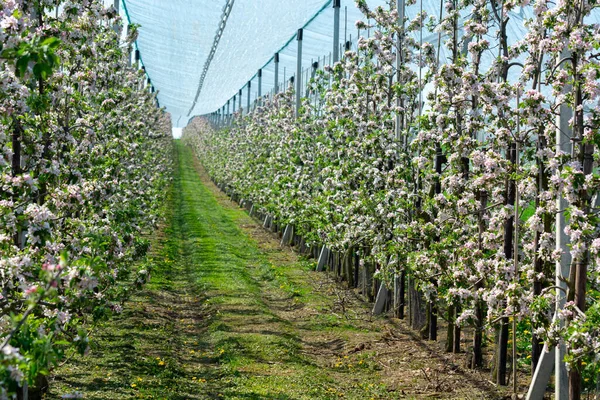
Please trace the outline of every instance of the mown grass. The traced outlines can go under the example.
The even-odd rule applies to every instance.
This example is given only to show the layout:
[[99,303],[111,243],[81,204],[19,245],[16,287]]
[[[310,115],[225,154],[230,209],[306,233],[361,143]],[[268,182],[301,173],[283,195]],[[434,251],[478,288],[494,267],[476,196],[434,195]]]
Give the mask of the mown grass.
[[162,237],[157,238],[156,262],[151,283],[129,303],[122,314],[98,330],[92,353],[86,358],[75,358],[55,372],[50,399],[78,392],[88,399],[124,399],[135,398],[158,399],[345,399],[395,398],[380,382],[377,365],[369,354],[357,356],[307,354],[302,350],[306,335],[332,330],[351,335],[356,329],[337,315],[314,315],[299,323],[282,318],[273,309],[273,299],[285,306],[311,307],[316,310],[323,309],[329,300],[314,293],[313,286],[300,274],[312,267],[303,261],[292,266],[275,264],[255,241],[240,230],[239,224],[250,219],[240,208],[221,206],[213,194],[201,181],[195,168],[193,154],[180,143],[176,141],[177,169],[174,181],[171,211]]

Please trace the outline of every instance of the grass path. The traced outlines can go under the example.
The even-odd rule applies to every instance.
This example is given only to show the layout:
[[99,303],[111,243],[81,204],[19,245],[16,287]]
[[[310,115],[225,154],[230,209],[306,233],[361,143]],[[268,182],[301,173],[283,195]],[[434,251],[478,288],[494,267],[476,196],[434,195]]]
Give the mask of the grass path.
[[258,244],[240,229],[253,229],[256,225],[240,208],[221,206],[212,192],[201,181],[190,151],[178,143],[172,214],[158,256],[160,260],[146,289],[129,304],[121,316],[102,327],[97,336],[97,345],[90,356],[76,359],[55,373],[52,392],[54,397],[78,391],[88,399],[151,398],[160,399],[290,399],[365,398],[378,397],[388,392],[378,383],[377,372],[364,362],[360,380],[333,362],[329,371],[304,350],[312,345],[319,358],[331,351],[331,342],[321,344],[318,339],[301,333],[312,330],[319,337],[319,328],[339,330],[338,323],[327,318],[309,318],[311,326],[301,326],[285,318],[287,313],[305,309],[307,301],[313,307],[325,302],[313,294],[308,282],[302,282],[302,275],[286,270],[291,263],[302,271],[309,267],[278,248],[259,250]]
[[[189,150],[176,141],[177,168],[174,181],[172,206],[165,231],[157,239],[156,264],[151,283],[128,304],[121,315],[99,328],[92,352],[88,357],[74,359],[53,374],[50,399],[78,392],[88,399],[340,399],[441,398],[483,398],[484,388],[466,383],[451,360],[445,359],[410,334],[391,329],[388,322],[370,317],[367,310],[349,290],[342,289],[325,274],[312,272],[314,265],[300,259],[288,249],[281,249],[276,240],[213,186]],[[451,380],[441,380],[442,373],[453,374]]]

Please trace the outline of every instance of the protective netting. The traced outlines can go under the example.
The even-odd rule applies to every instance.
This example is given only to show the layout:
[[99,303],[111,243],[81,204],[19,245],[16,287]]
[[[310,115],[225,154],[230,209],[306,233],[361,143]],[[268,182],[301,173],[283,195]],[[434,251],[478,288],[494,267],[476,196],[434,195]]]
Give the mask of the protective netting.
[[[126,0],[123,14],[127,12],[132,23],[141,25],[137,44],[147,71],[155,87],[160,91],[158,99],[173,116],[174,122],[184,126],[196,95],[202,70],[214,41],[226,0]],[[265,61],[294,34],[296,30],[316,14],[329,1],[319,0],[286,1],[276,0],[236,0],[234,4],[218,48],[210,67],[200,97],[191,115],[205,114],[213,111],[239,90]]]
[[[123,12],[132,23],[141,25],[137,46],[140,50],[145,68],[155,87],[160,91],[157,99],[172,114],[175,126],[184,126],[194,116],[207,114],[218,111],[236,95],[236,109],[247,107],[249,90],[252,105],[258,97],[258,70],[262,67],[262,96],[274,90],[274,53],[279,52],[279,87],[289,84],[289,78],[296,74],[297,62],[297,29],[303,27],[302,82],[306,83],[310,77],[315,61],[320,69],[332,62],[334,23],[333,0],[170,0],[123,0],[124,8]],[[438,46],[439,42],[449,39],[438,34],[434,26],[426,23],[429,17],[438,19],[445,11],[444,0],[421,0],[406,5],[406,17],[411,21],[424,12],[427,16],[422,29],[412,33],[415,41],[430,44],[439,51],[439,60],[444,63],[450,57],[445,46]],[[352,49],[356,49],[357,37],[371,35],[370,31],[359,31],[355,25],[356,21],[365,19],[353,0],[341,0],[340,43],[342,55],[344,43],[350,42]],[[509,46],[521,40],[526,32],[525,21],[533,16],[533,10],[529,5],[508,14],[507,31]],[[196,102],[201,76],[214,43],[217,30],[223,19],[223,10],[229,2],[232,6],[216,51],[208,69]],[[481,67],[487,69],[498,56],[498,49],[491,49],[483,54]],[[388,6],[389,0],[367,0],[368,7]],[[509,81],[516,80],[521,72],[518,68],[511,68]],[[462,15],[458,24],[462,36],[468,15]],[[488,34],[492,39],[498,33],[491,29]],[[234,112],[233,101],[230,101],[230,112]],[[600,16],[595,12],[595,19],[600,22]]]

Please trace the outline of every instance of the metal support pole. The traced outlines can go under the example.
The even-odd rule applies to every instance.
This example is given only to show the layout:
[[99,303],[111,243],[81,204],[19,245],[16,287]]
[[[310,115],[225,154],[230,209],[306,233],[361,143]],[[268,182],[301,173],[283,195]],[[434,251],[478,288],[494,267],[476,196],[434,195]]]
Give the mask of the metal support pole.
[[239,112],[241,113],[243,111],[242,102],[243,97],[242,94],[242,89],[240,89],[239,92]]
[[334,16],[334,23],[333,46],[333,64],[339,61],[340,27],[340,14],[341,0],[333,0]]
[[[312,69],[310,77],[311,80],[314,80],[319,67],[319,63],[317,62],[313,62],[312,65]],[[308,86],[307,84],[306,96],[308,97],[310,95],[310,91]]]
[[[398,83],[400,79],[401,75],[402,59],[402,47],[404,24],[405,0],[399,0],[397,4],[399,19],[398,24],[401,28],[401,32],[398,36],[397,41],[396,68],[396,82]],[[402,123],[402,119],[400,113],[396,111],[396,119],[395,128],[396,138],[399,142],[401,139]],[[397,108],[400,108],[401,104],[400,96],[396,101]]]
[[262,96],[262,69],[259,69],[258,72],[258,96],[257,94],[258,105],[260,106],[262,102],[261,98]]
[[[120,13],[120,0],[114,0],[113,7],[115,9],[117,17]],[[116,23],[113,26],[113,30],[118,34],[116,35],[120,36],[121,30],[120,26]],[[57,12],[58,10],[58,5],[57,7]]]
[[[147,85],[147,79],[142,79],[139,84],[139,90],[145,89]],[[145,66],[142,65],[141,67],[142,75],[147,78]]]
[[279,91],[279,53],[275,53],[274,60],[274,64],[275,69],[274,74],[274,92],[276,95]]
[[236,95],[234,95],[233,98],[233,114],[235,114],[236,110]]
[[[545,346],[537,365],[526,399],[531,400],[540,400],[544,398],[547,386],[551,377],[552,369],[554,369],[555,389],[555,400],[569,400],[569,392],[568,372],[564,361],[566,349],[564,344],[560,344],[551,350]],[[564,212],[557,212],[555,219],[555,229],[556,249],[562,255],[555,265],[555,286],[560,289],[556,291],[556,305],[554,318],[557,318],[558,314],[564,307],[568,287],[566,281],[570,276],[571,258],[569,246],[569,236],[564,232],[567,222]],[[572,131],[569,121],[573,115],[572,109],[566,104],[561,104],[556,122],[556,152],[570,154],[572,150],[572,145],[571,141]],[[557,210],[565,210],[568,206],[568,201],[560,196],[557,200]],[[572,55],[566,48],[561,55],[564,60]],[[573,90],[571,85],[566,85],[563,89],[563,93],[568,93]]]
[[297,35],[298,52],[297,53],[297,69],[295,81],[296,81],[296,106],[295,113],[296,119],[299,115],[299,112],[301,103],[302,81],[302,49],[303,33],[303,29],[299,29]]
[[139,50],[136,49],[134,52],[135,69],[139,69],[140,58],[140,54]]
[[[567,224],[564,212],[558,212],[556,216],[556,249],[561,252],[561,256],[560,261],[556,263],[556,269],[555,273],[556,279],[555,285],[564,289],[564,293],[561,289],[556,291],[556,310],[557,312],[563,308],[566,301],[567,282],[563,279],[568,279],[570,274],[571,258],[569,246],[569,237],[564,231]],[[569,122],[573,115],[572,109],[566,104],[560,105],[560,113],[558,117],[558,128],[556,132],[556,148],[557,152],[561,151],[567,154],[571,154],[572,146],[571,140],[572,132]],[[568,373],[565,366],[564,359],[566,352],[565,344],[559,344],[555,356],[555,400],[564,400],[568,399]],[[559,198],[557,201],[557,210],[563,210],[568,207],[567,199]],[[563,51],[563,56],[570,57],[570,51]],[[572,90],[570,86],[563,89],[566,94]]]
[[248,114],[250,113],[251,97],[251,81],[249,81],[247,85],[247,107],[246,114]]
[[[230,121],[230,100],[228,100],[226,105],[226,109],[227,123],[231,122]],[[234,107],[235,109],[235,106]]]

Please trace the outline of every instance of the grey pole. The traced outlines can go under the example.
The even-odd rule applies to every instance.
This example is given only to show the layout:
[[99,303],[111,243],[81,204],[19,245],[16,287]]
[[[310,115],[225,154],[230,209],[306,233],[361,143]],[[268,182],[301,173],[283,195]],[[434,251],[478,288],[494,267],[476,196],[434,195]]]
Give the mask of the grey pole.
[[[145,89],[147,85],[147,79],[142,79],[141,83],[140,81],[140,85],[139,89]],[[140,62],[142,72],[144,77],[147,77],[145,66],[141,65],[141,63]]]
[[333,47],[333,64],[339,61],[339,57],[340,27],[340,14],[341,0],[333,0],[334,14],[334,24]]
[[[566,349],[564,344],[559,344],[554,348],[549,349],[546,345],[542,352],[526,397],[527,400],[543,400],[553,369],[555,384],[555,400],[568,400],[569,396],[568,372],[565,365],[564,360]],[[569,236],[564,232],[567,222],[564,212],[557,212],[555,219],[555,228],[556,250],[560,252],[560,259],[555,265],[556,287],[561,289],[556,290],[556,302],[554,318],[557,318],[558,313],[563,309],[566,301],[566,292],[568,288],[565,279],[568,279],[570,274],[571,258],[569,246]],[[563,152],[570,155],[572,148],[571,140],[572,130],[569,122],[573,114],[572,109],[566,104],[561,104],[556,121],[556,153]],[[557,197],[557,210],[564,210],[569,205],[565,198]],[[564,49],[561,55],[563,59],[570,57],[571,55],[568,49]],[[562,93],[569,93],[572,89],[572,85],[566,85]]]
[[228,100],[227,103],[226,108],[227,106],[226,110],[227,110],[226,114],[227,118],[227,123],[229,123],[230,119],[230,100]]
[[140,54],[139,50],[136,49],[134,53],[134,60],[136,64],[135,66],[137,70],[138,68],[139,70]]
[[[113,6],[116,11],[117,17],[120,13],[120,0],[114,0],[114,2]],[[117,34],[118,36],[120,33],[120,29],[119,25],[115,23],[113,27],[113,29]],[[57,12],[58,10],[58,5],[57,7]]]
[[[127,50],[128,52],[128,56],[127,63],[128,67],[131,67],[132,65],[131,46],[129,46]],[[126,36],[130,35],[129,34],[130,25],[129,27],[129,25],[126,25]]]
[[[556,279],[555,285],[563,289],[565,291],[556,290],[556,313],[563,308],[566,301],[566,297],[567,285],[564,279],[568,279],[570,275],[571,258],[569,246],[569,236],[565,234],[564,229],[567,225],[565,215],[563,212],[556,213],[556,249],[561,252],[561,260],[556,262],[556,269],[555,273]],[[573,115],[572,109],[566,104],[561,104],[558,119],[558,128],[556,131],[556,148],[557,152],[561,151],[570,154],[572,150],[572,146],[571,139],[572,133],[569,121]],[[555,400],[565,400],[569,398],[568,375],[564,361],[566,349],[564,344],[559,344],[556,349],[555,356]],[[568,205],[567,200],[563,198],[557,198],[557,204],[558,210],[564,210]],[[570,57],[571,54],[569,50],[565,49],[560,57]],[[573,88],[569,85],[563,89],[564,94],[570,92]]]
[[259,69],[258,72],[258,86],[257,103],[260,107],[261,104],[262,90],[262,69]]
[[[398,36],[397,43],[396,68],[397,69],[396,76],[396,83],[400,80],[401,73],[400,72],[402,64],[402,43],[404,26],[405,0],[399,0],[397,4],[399,19],[398,23],[401,28],[401,32]],[[398,141],[401,139],[402,122],[400,113],[396,112],[395,134]],[[396,101],[397,108],[399,108],[401,104],[399,96]]]
[[[313,62],[312,65],[312,70],[310,74],[310,79],[314,80],[319,67],[319,62]],[[310,94],[310,92],[307,84],[306,96],[308,97]]]
[[235,114],[236,110],[236,95],[234,95],[233,98],[233,114]]
[[239,112],[241,113],[243,111],[242,102],[243,97],[242,94],[242,89],[240,89],[239,92]]
[[248,81],[247,88],[247,107],[246,114],[248,114],[250,113],[251,95],[251,81]]
[[302,50],[303,32],[302,28],[298,30],[297,37],[298,48],[297,59],[296,85],[296,105],[295,116],[298,117],[299,115],[299,111],[301,102],[302,80]]
[[276,95],[279,91],[279,53],[275,53],[274,60],[275,67],[274,78],[274,92]]

